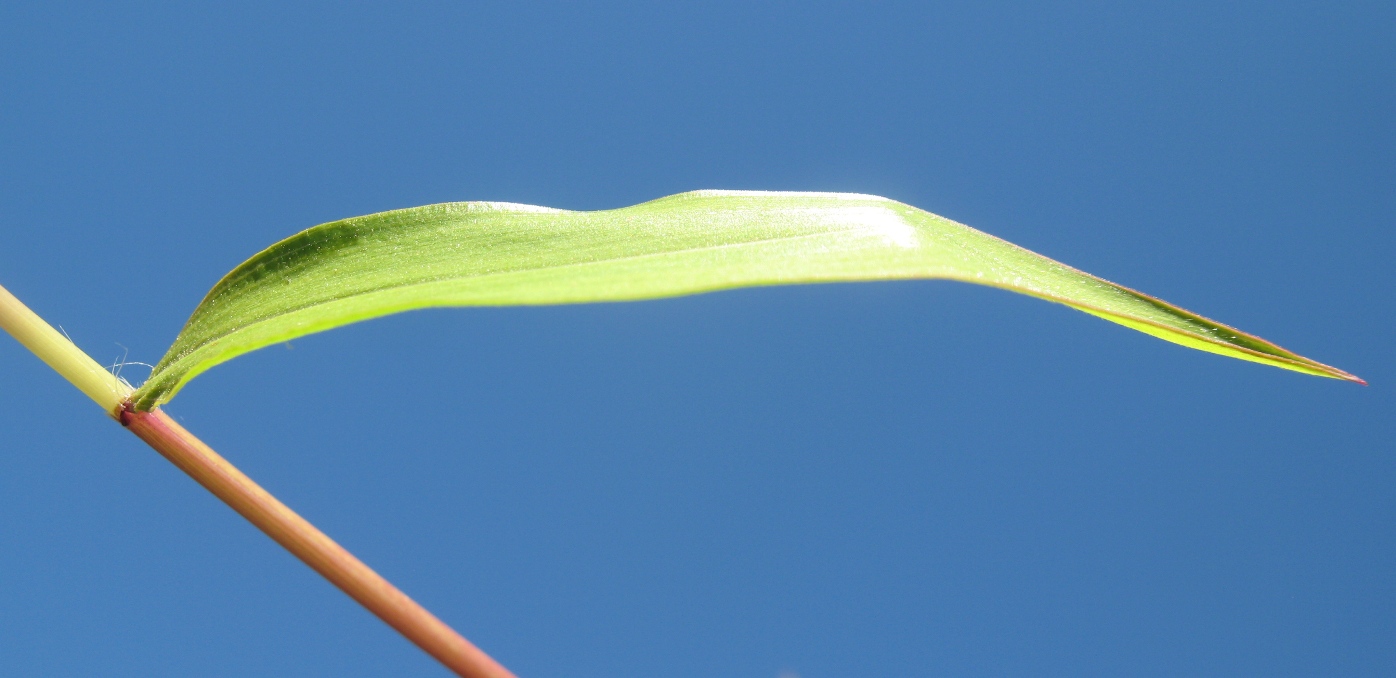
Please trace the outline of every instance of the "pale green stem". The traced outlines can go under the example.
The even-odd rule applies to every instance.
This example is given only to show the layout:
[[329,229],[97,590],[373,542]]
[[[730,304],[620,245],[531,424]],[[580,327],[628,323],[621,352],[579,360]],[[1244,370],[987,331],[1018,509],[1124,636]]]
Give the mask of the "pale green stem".
[[0,326],[27,348],[114,417],[119,417],[119,412],[133,390],[95,361],[0,285]]

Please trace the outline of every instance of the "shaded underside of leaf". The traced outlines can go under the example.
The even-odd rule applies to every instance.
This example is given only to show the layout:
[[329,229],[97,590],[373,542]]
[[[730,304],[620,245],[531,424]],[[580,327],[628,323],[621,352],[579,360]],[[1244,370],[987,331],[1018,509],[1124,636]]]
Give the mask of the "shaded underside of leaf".
[[209,292],[133,401],[143,411],[168,401],[191,379],[214,365],[259,348],[362,320],[425,307],[535,305],[650,299],[741,287],[798,283],[941,278],[993,286],[1064,304],[1166,340],[1207,351],[1322,376],[1359,381],[1356,377],[1148,296],[1095,277],[953,221],[889,199],[858,194],[695,191],[616,210],[581,212],[505,203],[473,202],[438,204],[362,216],[317,226],[270,247],[232,271]]

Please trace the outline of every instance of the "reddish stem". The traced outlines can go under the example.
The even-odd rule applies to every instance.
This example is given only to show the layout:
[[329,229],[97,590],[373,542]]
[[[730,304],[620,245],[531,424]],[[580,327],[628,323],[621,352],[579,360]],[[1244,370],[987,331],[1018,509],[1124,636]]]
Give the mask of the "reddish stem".
[[121,422],[145,442],[305,563],[408,639],[463,678],[514,678],[513,674],[461,636],[266,491],[160,410],[138,412],[127,409],[121,412]]

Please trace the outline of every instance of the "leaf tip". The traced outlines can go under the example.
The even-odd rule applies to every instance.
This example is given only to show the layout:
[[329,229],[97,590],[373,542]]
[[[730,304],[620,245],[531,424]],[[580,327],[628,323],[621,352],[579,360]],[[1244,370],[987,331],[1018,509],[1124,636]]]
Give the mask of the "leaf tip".
[[1335,367],[1314,361],[1308,361],[1311,367],[1315,369],[1318,375],[1330,378],[1355,383],[1364,386],[1369,386],[1367,381],[1356,375]]
[[1342,376],[1340,378],[1344,380],[1356,383],[1363,386],[1367,386],[1369,385],[1367,381],[1353,374],[1342,372]]

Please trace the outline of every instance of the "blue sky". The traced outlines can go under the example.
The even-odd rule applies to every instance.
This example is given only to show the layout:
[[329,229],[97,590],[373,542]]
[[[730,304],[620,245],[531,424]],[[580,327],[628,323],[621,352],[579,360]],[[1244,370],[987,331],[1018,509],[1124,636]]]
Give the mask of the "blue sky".
[[[1365,388],[1186,350],[1042,301],[949,282],[909,282],[747,290],[652,302],[548,308],[421,311],[299,340],[221,365],[187,388],[168,410],[258,481],[523,677],[694,676],[1389,675],[1396,667],[1396,503],[1392,208],[1396,206],[1396,10],[1388,3],[242,3],[227,7],[50,3],[0,6],[0,282],[101,360],[156,361],[209,286],[266,244],[320,222],[387,209],[472,198],[600,210],[699,188],[848,191],[885,195],[955,219],[1363,376]],[[438,676],[446,673],[96,411],[84,397],[9,340],[1,341],[0,442],[0,659],[17,676]]]

